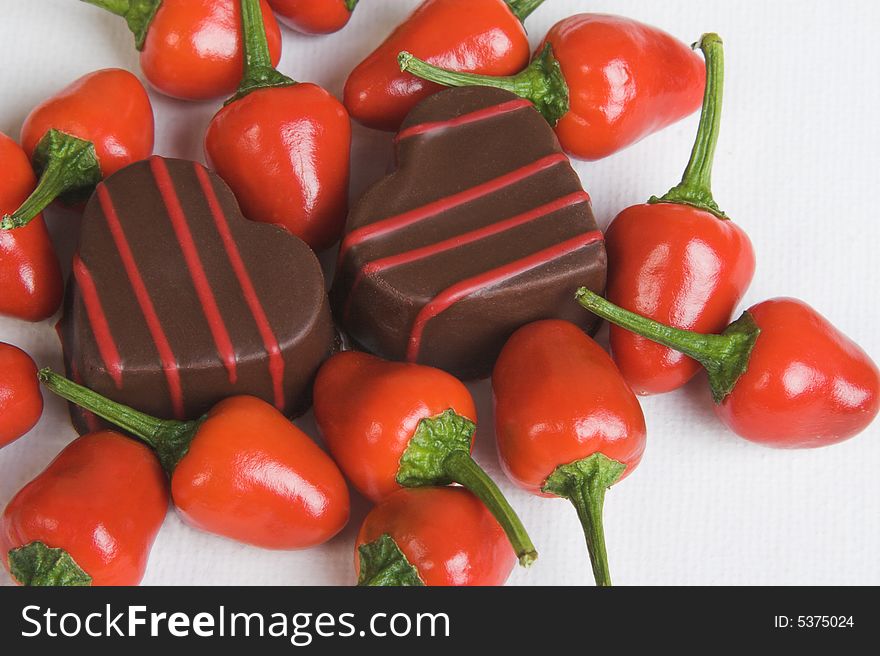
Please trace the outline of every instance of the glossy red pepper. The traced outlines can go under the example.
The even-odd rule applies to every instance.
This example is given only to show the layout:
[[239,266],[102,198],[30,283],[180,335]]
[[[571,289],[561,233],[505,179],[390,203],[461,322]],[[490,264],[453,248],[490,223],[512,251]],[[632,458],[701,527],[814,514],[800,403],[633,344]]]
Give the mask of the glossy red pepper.
[[39,377],[49,389],[136,436],[154,449],[171,480],[172,499],[183,519],[191,526],[245,543],[269,549],[298,549],[312,547],[327,541],[343,528],[349,518],[349,494],[342,474],[330,458],[307,436],[271,405],[255,397],[237,396],[222,401],[200,419],[186,422],[156,419],[103,397],[45,368]]
[[602,14],[580,14],[564,19],[551,28],[529,67],[517,75],[496,78],[446,71],[416,58],[409,52],[401,53],[400,64],[402,69],[429,80],[449,86],[485,85],[506,89],[532,101],[554,128],[564,149],[572,156],[589,161],[604,158],[689,115],[699,108],[705,81],[705,69],[702,59],[685,44],[663,31],[627,18]]
[[205,149],[208,162],[232,188],[246,217],[252,220],[280,225],[301,238],[317,251],[326,249],[338,240],[346,220],[351,140],[350,119],[342,104],[324,89],[314,84],[297,83],[276,71],[269,62],[265,34],[260,26],[258,0],[242,0],[246,63],[244,78],[237,93],[213,118],[206,135]]
[[721,334],[700,334],[666,326],[618,307],[585,288],[578,291],[578,302],[598,316],[686,354],[700,362],[707,371],[718,417],[740,437],[768,446],[783,448],[811,448],[833,444],[857,435],[872,422],[880,409],[880,371],[867,354],[806,303],[792,298],[776,298],[753,305]]
[[112,586],[137,585],[142,580],[151,548],[167,512],[168,504],[167,482],[157,458],[148,448],[116,432],[103,431],[85,435],[70,443],[42,473],[18,492],[5,509],[0,526],[0,551],[4,565],[17,583],[30,586]]
[[37,187],[15,212],[4,215],[0,227],[5,229],[20,228],[26,225],[57,198],[76,204],[86,200],[101,179],[134,162],[146,158],[152,153],[154,141],[154,116],[147,92],[136,77],[123,69],[104,69],[83,76],[32,110],[22,126],[21,143],[41,177]]
[[638,401],[605,351],[576,325],[562,320],[544,320],[527,325],[515,332],[504,347],[493,371],[492,381],[496,410],[496,434],[500,459],[504,470],[515,483],[536,495],[565,497],[573,503],[582,524],[596,582],[604,586],[611,585],[602,519],[605,490],[631,473],[640,461],[646,442],[645,420]]
[[[163,94],[185,100],[208,100],[228,95],[234,92],[240,80],[243,61],[243,43],[240,30],[240,13],[238,0],[87,0],[83,0],[124,18],[135,37],[135,44],[140,53],[141,70],[152,86]],[[280,59],[282,44],[280,28],[266,0],[260,0],[272,63],[276,66]]]
[[[705,53],[708,75],[700,126],[689,164],[680,183],[664,196],[626,209],[613,220],[605,234],[609,264],[607,298],[621,307],[675,327],[713,334],[724,329],[751,282],[755,269],[755,256],[749,237],[718,208],[711,193],[711,171],[720,123],[723,86],[723,47],[721,39],[714,33],[701,38],[700,47]],[[615,361],[629,384],[638,394],[657,394],[677,389],[689,381],[700,369],[699,362],[619,327],[611,326],[610,342]]]
[[374,502],[379,502],[404,487],[437,486],[456,482],[470,489],[484,502],[505,529],[522,564],[527,567],[538,556],[520,521],[498,488],[470,455],[476,427],[476,412],[472,397],[463,383],[444,371],[419,364],[390,362],[362,352],[348,351],[333,356],[320,369],[314,386],[314,411],[317,424],[333,457],[357,489]]
[[360,586],[499,586],[504,584],[515,565],[516,559],[501,527],[477,497],[465,489],[457,487],[430,487],[399,490],[375,507],[365,518],[356,542],[355,565]]
[[[53,315],[60,305],[63,287],[62,276],[57,256],[42,216],[38,213],[27,226],[14,230],[0,230],[0,314],[30,321],[41,321]],[[0,217],[13,212],[24,202],[36,186],[36,179],[26,153],[11,139],[0,132]]]
[[0,341],[0,448],[9,444],[25,434],[35,426],[41,416],[43,408],[43,401],[38,382],[36,365],[29,355],[17,347]]
[[300,32],[308,34],[329,34],[340,30],[347,25],[359,0],[322,0],[318,2],[314,0],[268,0],[271,7],[276,12],[283,23]]
[[425,0],[385,41],[356,67],[348,77],[344,92],[344,103],[353,118],[371,128],[396,131],[407,114],[418,102],[437,91],[441,87],[399,70],[397,57],[401,51],[409,51],[436,66],[486,75],[511,75],[526,67],[531,49],[522,23],[544,0]]

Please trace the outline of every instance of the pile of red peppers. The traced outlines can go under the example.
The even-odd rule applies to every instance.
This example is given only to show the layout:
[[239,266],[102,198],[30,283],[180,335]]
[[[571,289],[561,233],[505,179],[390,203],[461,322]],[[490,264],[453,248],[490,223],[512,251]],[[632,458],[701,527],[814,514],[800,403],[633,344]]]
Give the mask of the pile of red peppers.
[[[717,417],[739,437],[777,448],[813,448],[834,444],[863,432],[880,411],[880,372],[869,356],[808,304],[788,297],[756,303],[730,323],[755,274],[755,254],[747,235],[712,198],[711,175],[721,119],[724,73],[723,43],[716,34],[704,34],[694,50],[666,32],[624,17],[584,13],[557,22],[532,54],[523,22],[544,0],[426,0],[349,74],[341,101],[318,85],[295,81],[278,71],[282,38],[276,19],[305,34],[326,34],[346,27],[359,0],[86,0],[125,19],[134,36],[143,75],[155,91],[186,101],[230,97],[211,121],[204,139],[206,160],[233,189],[247,219],[281,225],[320,252],[339,241],[347,213],[352,118],[371,128],[395,131],[416,103],[446,86],[487,85],[512,91],[531,102],[553,127],[566,153],[586,161],[605,158],[702,108],[697,136],[681,182],[664,194],[621,211],[606,230],[609,271],[606,299],[585,288],[571,291],[583,308],[610,322],[610,354],[574,324],[552,319],[526,325],[509,337],[490,378],[495,400],[494,430],[501,467],[512,483],[537,496],[568,498],[583,528],[595,582],[612,585],[602,520],[605,491],[635,471],[646,447],[647,427],[637,395],[670,393],[706,369]],[[249,396],[227,398],[194,422],[160,419],[111,401],[37,364],[19,348],[0,342],[0,448],[34,428],[44,408],[41,386],[118,427],[81,436],[8,503],[0,521],[0,559],[19,585],[137,585],[170,501],[189,526],[265,549],[301,549],[323,544],[342,531],[351,513],[348,483],[374,504],[358,532],[355,553],[357,585],[502,585],[517,563],[528,568],[539,554],[513,506],[471,454],[479,420],[469,388],[448,373],[419,364],[392,362],[354,350],[337,353],[322,366],[314,385],[314,414],[328,453],[271,405]],[[0,133],[0,314],[37,323],[54,316],[62,300],[62,269],[41,212],[57,200],[77,209],[104,177],[153,153],[153,112],[147,89],[127,70],[107,69],[87,74],[33,109],[24,122],[19,143]],[[632,94],[609,69],[624,66]],[[687,257],[696,244],[712,257]],[[88,539],[100,527],[108,541]],[[210,56],[199,43],[213,42]]]

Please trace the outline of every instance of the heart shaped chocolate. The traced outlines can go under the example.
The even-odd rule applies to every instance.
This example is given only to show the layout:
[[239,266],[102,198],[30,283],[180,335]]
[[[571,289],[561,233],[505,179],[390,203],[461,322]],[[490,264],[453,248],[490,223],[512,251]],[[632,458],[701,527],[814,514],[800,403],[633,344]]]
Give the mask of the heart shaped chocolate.
[[485,87],[468,87],[444,90],[421,102],[408,116],[396,138],[398,167],[367,192],[349,215],[331,298],[337,318],[357,344],[385,358],[412,361],[439,367],[465,379],[488,376],[504,343],[518,327],[540,319],[561,318],[590,330],[597,320],[580,308],[573,296],[580,285],[601,293],[605,286],[606,260],[603,238],[593,217],[590,201],[549,125],[531,104],[506,91]]
[[[85,208],[79,245],[59,327],[69,376],[112,399],[160,418],[197,419],[219,401],[231,395],[248,394],[263,398],[288,414],[298,414],[308,408],[311,383],[319,365],[330,353],[335,338],[320,264],[304,242],[277,227],[245,220],[231,191],[217,175],[195,162],[154,157],[124,168],[101,183]],[[94,417],[74,413],[74,422],[82,433],[95,427]]]

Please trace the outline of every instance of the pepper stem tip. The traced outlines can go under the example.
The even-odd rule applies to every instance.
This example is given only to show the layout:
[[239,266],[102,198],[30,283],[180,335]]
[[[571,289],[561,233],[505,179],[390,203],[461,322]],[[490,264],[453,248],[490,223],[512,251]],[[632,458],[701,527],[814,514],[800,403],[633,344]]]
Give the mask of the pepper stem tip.
[[407,72],[410,64],[414,58],[413,54],[407,51],[401,51],[398,55],[398,62],[401,72]]
[[704,49],[714,44],[723,45],[724,42],[722,38],[719,34],[713,32],[709,32],[703,34],[699,40],[691,46],[695,49]]

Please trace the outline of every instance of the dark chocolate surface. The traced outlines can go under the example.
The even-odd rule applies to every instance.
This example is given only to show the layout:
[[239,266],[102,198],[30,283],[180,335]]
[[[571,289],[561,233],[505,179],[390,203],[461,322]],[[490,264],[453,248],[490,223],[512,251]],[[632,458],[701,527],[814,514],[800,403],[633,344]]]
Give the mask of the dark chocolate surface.
[[408,116],[397,138],[397,168],[366,193],[349,215],[331,296],[336,317],[353,339],[364,348],[389,359],[415,361],[439,367],[463,378],[487,377],[506,339],[521,325],[544,318],[564,318],[590,330],[596,321],[573,300],[576,289],[583,284],[600,293],[604,290],[606,267],[604,244],[578,176],[563,153],[553,131],[532,105],[505,91],[481,86],[443,90],[419,104]]
[[[322,272],[317,259],[305,243],[277,227],[245,221],[230,190],[220,178],[197,163],[155,157],[120,170],[101,185],[87,205],[60,328],[68,376],[117,401],[162,418],[193,419],[224,398],[237,394],[250,394],[263,398],[289,415],[299,414],[308,407],[310,386],[316,370],[332,349],[334,335]],[[75,412],[74,421],[81,433],[94,427],[94,418]]]

